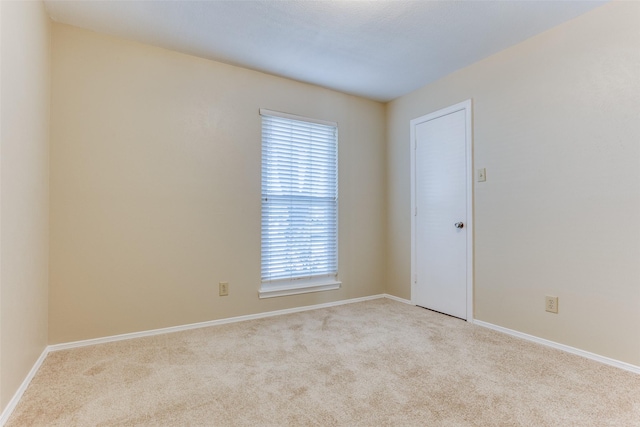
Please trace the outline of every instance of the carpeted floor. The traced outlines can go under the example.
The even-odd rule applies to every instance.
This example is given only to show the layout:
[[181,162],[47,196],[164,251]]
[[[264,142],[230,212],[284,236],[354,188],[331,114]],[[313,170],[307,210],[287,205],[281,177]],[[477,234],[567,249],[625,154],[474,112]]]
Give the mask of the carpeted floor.
[[640,426],[640,376],[569,354],[518,339],[427,310],[384,299],[276,317],[50,353],[9,420],[8,426],[329,426]]

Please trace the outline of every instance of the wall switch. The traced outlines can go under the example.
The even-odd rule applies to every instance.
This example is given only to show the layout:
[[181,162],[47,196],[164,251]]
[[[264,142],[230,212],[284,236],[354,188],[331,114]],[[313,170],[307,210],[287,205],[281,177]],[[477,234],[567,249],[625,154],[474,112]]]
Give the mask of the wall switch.
[[485,182],[486,180],[486,168],[482,168],[477,170],[477,181],[480,182]]
[[219,282],[219,296],[228,296],[229,294],[229,286],[228,282]]
[[546,296],[545,299],[545,309],[547,312],[554,313],[558,314],[558,297],[550,296]]

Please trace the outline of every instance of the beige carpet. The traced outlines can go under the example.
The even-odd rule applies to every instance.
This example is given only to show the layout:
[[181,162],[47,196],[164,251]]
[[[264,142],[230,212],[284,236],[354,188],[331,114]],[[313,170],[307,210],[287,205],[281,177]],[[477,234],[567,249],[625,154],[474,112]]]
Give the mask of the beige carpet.
[[264,319],[50,353],[7,424],[11,426],[307,426],[640,426],[640,376],[508,336],[440,314],[384,299]]

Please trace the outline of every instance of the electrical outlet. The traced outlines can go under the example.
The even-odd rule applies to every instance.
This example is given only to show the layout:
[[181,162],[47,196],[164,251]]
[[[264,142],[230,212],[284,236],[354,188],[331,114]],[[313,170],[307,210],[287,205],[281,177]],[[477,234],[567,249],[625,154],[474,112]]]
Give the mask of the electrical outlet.
[[228,282],[219,282],[219,296],[228,296],[229,294],[229,286]]
[[550,296],[546,296],[545,299],[545,309],[547,312],[554,313],[558,314],[558,297]]

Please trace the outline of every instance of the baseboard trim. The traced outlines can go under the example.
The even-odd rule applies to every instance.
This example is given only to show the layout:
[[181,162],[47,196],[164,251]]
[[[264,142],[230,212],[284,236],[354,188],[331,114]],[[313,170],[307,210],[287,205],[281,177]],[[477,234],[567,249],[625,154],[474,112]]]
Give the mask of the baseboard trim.
[[379,294],[370,296],[337,301],[293,308],[226,318],[184,325],[137,332],[104,337],[51,345],[48,348],[49,351],[57,351],[89,346],[106,343],[158,335],[220,325],[264,318],[331,307],[383,298],[386,294]]
[[383,297],[389,299],[402,303],[410,305],[414,305],[412,302],[412,301],[398,297],[393,295],[387,294],[382,294]]
[[636,374],[640,374],[640,366],[634,365],[614,359],[603,356],[583,350],[531,335],[479,320],[474,319],[474,324],[519,338],[573,354],[611,366],[628,371]]
[[41,354],[18,389],[9,402],[0,415],[0,426],[4,426],[7,421],[15,409],[29,385],[49,353],[49,349],[47,346]]

